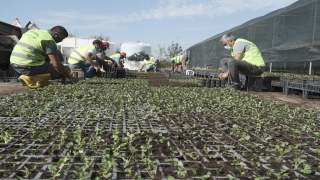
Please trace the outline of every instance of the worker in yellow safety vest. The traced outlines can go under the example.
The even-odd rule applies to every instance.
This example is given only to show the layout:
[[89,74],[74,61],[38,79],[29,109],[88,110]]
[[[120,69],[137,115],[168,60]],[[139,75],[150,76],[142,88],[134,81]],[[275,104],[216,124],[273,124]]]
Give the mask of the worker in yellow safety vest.
[[97,39],[92,42],[92,44],[81,46],[73,50],[68,60],[68,65],[70,69],[78,68],[83,69],[85,70],[84,75],[85,78],[89,78],[93,77],[96,73],[100,71],[99,61],[93,59],[96,57],[96,53],[101,50],[103,44],[101,40]]
[[10,60],[11,65],[14,69],[14,70],[20,74],[19,81],[23,82],[30,88],[38,88],[43,86],[47,86],[50,84],[49,80],[53,80],[58,79],[65,77],[69,79],[73,84],[79,81],[70,75],[62,63],[63,61],[63,57],[60,51],[58,51],[56,43],[60,42],[68,36],[68,32],[64,27],[60,26],[56,26],[49,30],[30,30],[23,34],[21,38],[14,48],[11,55]]
[[172,64],[172,72],[176,72],[179,68],[180,73],[181,72],[184,70],[188,70],[187,66],[186,64],[188,60],[188,56],[186,55],[180,55],[175,57],[174,57],[170,59],[169,58],[170,62],[171,66]]
[[241,84],[239,76],[239,72],[240,73],[247,76],[250,75],[260,75],[264,72],[265,68],[265,63],[260,51],[258,47],[253,43],[247,40],[240,38],[236,38],[230,34],[226,34],[221,37],[220,42],[223,44],[224,48],[231,51],[231,56],[234,58],[222,58],[221,62],[224,73],[222,73],[218,76],[222,79],[227,79],[230,75],[231,83],[229,86],[225,87],[229,89],[241,90]]
[[96,55],[96,60],[98,60],[100,67],[104,69],[105,71],[108,70],[108,69],[113,67],[113,64],[115,64],[115,61],[110,57],[106,55],[105,51],[108,49],[109,49],[110,43],[106,41],[102,41],[103,44],[101,50]]
[[137,71],[140,72],[141,72],[145,65],[146,67],[145,72],[147,72],[151,70],[155,70],[153,71],[156,72],[158,71],[158,66],[159,60],[157,59],[153,60],[155,59],[153,57],[149,57],[149,55],[145,55],[144,57],[143,64],[141,65],[139,70]]
[[114,66],[119,68],[123,68],[124,66],[122,61],[125,57],[126,59],[126,53],[124,52],[120,52],[122,53],[117,53],[110,56],[110,58],[111,58],[113,59],[115,63]]

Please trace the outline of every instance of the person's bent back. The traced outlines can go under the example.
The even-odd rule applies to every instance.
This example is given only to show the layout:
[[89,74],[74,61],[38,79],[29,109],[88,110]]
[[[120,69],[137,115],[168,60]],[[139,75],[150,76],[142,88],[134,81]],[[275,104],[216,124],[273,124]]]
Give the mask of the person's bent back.
[[56,26],[49,30],[30,30],[23,34],[21,38],[13,50],[10,59],[11,66],[15,69],[14,70],[20,74],[19,80],[23,82],[30,88],[38,88],[44,86],[46,86],[50,84],[49,80],[59,79],[65,76],[73,83],[78,82],[78,80],[74,78],[68,73],[66,69],[62,63],[64,61],[59,57],[63,57],[60,51],[58,51],[56,43],[60,42],[68,36],[68,32],[64,27],[60,26]]

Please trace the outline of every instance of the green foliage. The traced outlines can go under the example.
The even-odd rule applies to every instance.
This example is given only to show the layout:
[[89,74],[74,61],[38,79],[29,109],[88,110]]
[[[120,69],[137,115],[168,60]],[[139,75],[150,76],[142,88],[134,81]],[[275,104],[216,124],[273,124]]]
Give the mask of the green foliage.
[[[272,179],[283,179],[289,176],[294,179],[292,172],[297,172],[308,178],[318,167],[320,151],[318,145],[320,140],[319,125],[319,110],[299,108],[242,92],[228,91],[221,88],[177,87],[162,86],[154,87],[149,85],[147,79],[110,79],[98,78],[78,82],[74,84],[66,84],[54,83],[47,87],[1,98],[2,110],[0,114],[5,118],[0,118],[2,130],[0,136],[2,147],[6,147],[5,141],[11,143],[18,138],[20,142],[16,142],[14,146],[21,149],[14,151],[15,167],[19,166],[28,176],[34,168],[21,168],[21,152],[27,155],[36,152],[37,148],[42,149],[45,142],[49,142],[50,146],[44,150],[49,153],[45,171],[51,174],[52,179],[70,178],[79,179],[88,179],[93,167],[100,178],[111,179],[115,167],[120,171],[125,172],[129,179],[135,179],[142,178],[134,172],[138,166],[149,179],[158,178],[159,168],[164,169],[164,165],[174,167],[176,174],[170,174],[182,179],[200,172],[194,167],[187,166],[185,158],[189,161],[201,159],[217,163],[216,173],[226,174],[226,163],[234,166],[239,173],[234,177],[236,173],[226,176],[230,179],[236,178],[245,179],[248,174],[248,167],[254,171],[258,171],[274,164],[285,165],[290,169],[284,170],[280,168],[271,171],[262,176]],[[175,79],[169,81],[174,82],[196,83],[195,79]],[[166,159],[160,160],[154,155],[161,150]],[[197,176],[198,179],[211,179],[210,174]],[[69,171],[71,165],[76,164],[79,160],[81,165]],[[3,152],[0,159],[5,162],[8,155]],[[219,160],[228,157],[228,163]],[[172,179],[167,173],[165,177]],[[260,179],[253,175],[252,179]],[[27,146],[29,151],[24,151]],[[68,171],[68,176],[63,175]]]
[[183,50],[181,46],[178,41],[176,42],[172,41],[170,45],[167,46],[169,47],[163,46],[158,45],[158,47],[157,51],[155,51],[160,61],[168,61],[169,59],[179,55],[181,55],[183,54]]
[[75,37],[79,35],[77,32],[77,31],[76,29],[74,33],[70,32],[68,32],[68,37]]
[[4,141],[5,145],[6,144],[12,141],[14,138],[9,131],[3,131],[5,132],[0,132],[0,140]]
[[163,60],[164,61],[160,61],[159,66],[159,68],[171,68],[172,66],[169,61]]
[[167,59],[166,56],[166,50],[165,46],[162,46],[158,45],[158,51],[155,51],[155,53],[156,53],[159,60],[161,61],[165,61]]
[[110,38],[108,36],[104,36],[103,34],[99,35],[91,35],[91,38],[98,39],[106,41],[109,41]]
[[167,57],[170,58],[180,55],[184,54],[183,53],[183,51],[181,45],[180,46],[179,42],[176,42],[172,41],[170,46],[168,46],[166,54]]

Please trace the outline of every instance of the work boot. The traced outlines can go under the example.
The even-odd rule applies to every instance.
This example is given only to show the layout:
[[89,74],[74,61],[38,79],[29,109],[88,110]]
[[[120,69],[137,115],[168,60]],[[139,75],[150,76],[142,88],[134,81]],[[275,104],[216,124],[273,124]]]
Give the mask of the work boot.
[[50,73],[45,73],[47,74],[42,74],[34,75],[30,76],[32,77],[36,80],[37,80],[36,86],[40,87],[47,86],[51,84],[49,81],[50,79],[51,81],[51,77]]
[[40,87],[39,85],[35,85],[33,80],[32,76],[20,75],[20,78],[19,76],[18,80],[29,87],[29,88],[34,89]]

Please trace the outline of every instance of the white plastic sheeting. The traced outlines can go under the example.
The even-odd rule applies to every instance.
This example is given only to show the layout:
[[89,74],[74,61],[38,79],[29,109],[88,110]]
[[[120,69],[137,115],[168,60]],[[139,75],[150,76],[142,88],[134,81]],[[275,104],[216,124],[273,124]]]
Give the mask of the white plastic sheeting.
[[131,61],[125,60],[124,63],[124,68],[126,68],[130,70],[139,70],[141,66],[143,63],[143,61]]
[[117,49],[117,47],[115,43],[113,42],[109,42],[108,40],[109,45],[109,49],[106,50],[105,53],[107,56],[110,56],[116,53]]
[[[71,37],[67,37],[69,38],[65,38],[62,42],[58,43],[57,42],[58,47],[66,59],[68,59],[71,53],[75,48],[89,44],[93,44],[91,43],[96,39],[94,38],[83,38]],[[106,55],[109,56],[110,56],[116,53],[117,47],[115,43],[114,42],[110,42],[108,41],[110,45],[109,48],[111,48],[106,50]]]
[[134,53],[138,53],[142,51],[143,51],[147,54],[151,56],[151,48],[150,44],[137,42],[125,42],[127,43],[122,43],[121,46],[121,52],[126,52],[126,55],[127,57],[133,55]]

